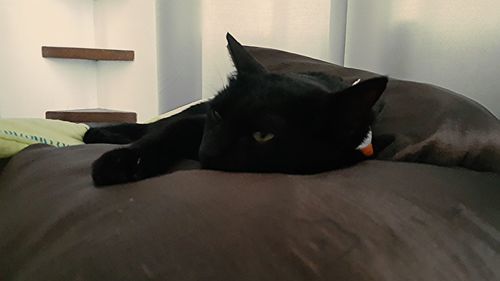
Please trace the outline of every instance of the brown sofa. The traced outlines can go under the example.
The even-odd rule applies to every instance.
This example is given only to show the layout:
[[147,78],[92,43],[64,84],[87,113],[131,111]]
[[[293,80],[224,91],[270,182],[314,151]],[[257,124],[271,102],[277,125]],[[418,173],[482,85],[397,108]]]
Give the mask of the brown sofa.
[[[102,144],[56,148],[44,145],[34,145],[13,157],[0,173],[0,280],[356,280],[500,280],[500,154],[499,121],[480,105],[460,95],[435,86],[406,81],[391,80],[378,106],[373,129],[378,159],[363,162],[353,167],[307,176],[276,174],[230,173],[198,169],[197,162],[183,162],[169,174],[133,183],[97,189],[92,186],[90,164],[102,153],[117,146]],[[249,47],[250,51],[272,71],[319,71],[341,76],[348,81],[377,75],[369,72],[345,68],[278,50]]]

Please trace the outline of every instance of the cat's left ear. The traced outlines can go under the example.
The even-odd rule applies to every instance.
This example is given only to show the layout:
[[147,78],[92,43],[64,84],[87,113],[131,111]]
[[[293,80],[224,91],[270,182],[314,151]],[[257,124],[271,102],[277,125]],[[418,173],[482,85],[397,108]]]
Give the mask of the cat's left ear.
[[226,38],[228,43],[227,47],[237,71],[237,73],[254,74],[263,74],[268,73],[264,66],[259,63],[231,34],[227,33]]
[[388,81],[388,77],[382,76],[358,82],[346,89],[334,94],[332,102],[336,112],[342,112],[344,116],[348,116],[353,119],[356,120],[365,116],[369,113],[371,109],[380,97],[386,88]]

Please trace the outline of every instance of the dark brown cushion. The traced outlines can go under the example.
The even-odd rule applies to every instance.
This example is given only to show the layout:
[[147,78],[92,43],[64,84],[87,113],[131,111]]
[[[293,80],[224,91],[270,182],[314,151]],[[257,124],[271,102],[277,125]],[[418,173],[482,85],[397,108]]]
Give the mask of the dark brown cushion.
[[250,280],[350,280],[354,281],[383,280],[500,280],[500,175],[412,163],[370,160],[350,168],[309,176],[232,173],[203,170],[180,171],[134,183],[96,189],[91,184],[90,163],[104,152],[115,147],[111,145],[86,145],[60,148],[36,145],[13,157],[0,176],[0,267],[1,281],[102,280]]
[[[374,141],[376,145],[378,159],[427,163],[445,166],[460,166],[476,170],[500,172],[500,121],[481,105],[474,101],[461,95],[439,87],[427,84],[391,79],[385,92],[376,107],[376,119],[373,125]],[[264,65],[271,71],[280,73],[287,72],[305,72],[309,71],[322,72],[341,77],[348,81],[354,81],[359,78],[364,79],[380,75],[357,69],[346,68],[322,61],[299,55],[278,50],[253,47],[248,47],[251,53]]]

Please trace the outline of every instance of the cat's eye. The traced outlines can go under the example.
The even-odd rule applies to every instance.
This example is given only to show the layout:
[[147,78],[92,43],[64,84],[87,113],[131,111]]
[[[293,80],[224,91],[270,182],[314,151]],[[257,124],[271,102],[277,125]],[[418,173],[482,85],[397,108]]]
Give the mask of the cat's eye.
[[274,134],[270,133],[264,133],[259,131],[252,133],[252,136],[256,142],[260,144],[268,142],[271,140],[275,137]]

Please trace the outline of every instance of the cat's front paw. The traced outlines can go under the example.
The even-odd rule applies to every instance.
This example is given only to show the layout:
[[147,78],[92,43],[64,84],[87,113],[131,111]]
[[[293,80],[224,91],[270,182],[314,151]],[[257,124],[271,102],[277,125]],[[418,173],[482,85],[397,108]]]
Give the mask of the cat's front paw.
[[92,177],[96,187],[103,187],[101,186],[116,184],[130,182],[138,180],[138,168],[140,161],[140,156],[138,152],[129,148],[122,148],[114,150],[105,153],[92,164]]

